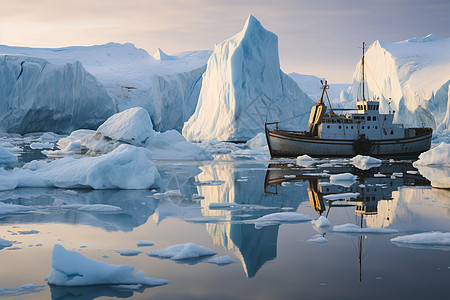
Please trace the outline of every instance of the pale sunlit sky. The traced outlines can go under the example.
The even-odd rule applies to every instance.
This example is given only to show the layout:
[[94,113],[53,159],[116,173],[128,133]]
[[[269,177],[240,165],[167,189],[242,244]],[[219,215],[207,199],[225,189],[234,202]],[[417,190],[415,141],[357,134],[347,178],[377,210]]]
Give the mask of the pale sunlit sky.
[[56,0],[2,0],[0,12],[0,44],[13,46],[56,47],[103,44],[109,42],[130,42],[152,54],[159,48],[169,54],[192,50],[213,49],[215,44],[234,35],[241,30],[249,14],[255,15],[267,30],[278,34],[281,68],[287,73],[294,72],[325,77],[332,83],[349,83],[361,52],[360,46],[363,41],[369,44],[376,40],[395,42],[432,33],[440,37],[450,37],[450,1],[446,0],[253,0],[242,1],[234,0],[219,1],[213,0],[165,0],[161,1],[147,0],[78,0],[74,1]]

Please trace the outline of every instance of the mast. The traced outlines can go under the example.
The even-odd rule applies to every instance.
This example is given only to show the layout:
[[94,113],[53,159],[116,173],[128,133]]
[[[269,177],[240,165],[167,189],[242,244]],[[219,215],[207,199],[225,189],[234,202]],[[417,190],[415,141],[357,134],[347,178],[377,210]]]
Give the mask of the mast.
[[365,101],[365,87],[364,89],[365,79],[364,64],[364,60],[365,42],[363,42],[362,47],[363,52],[362,59],[362,91],[363,99],[361,100]]

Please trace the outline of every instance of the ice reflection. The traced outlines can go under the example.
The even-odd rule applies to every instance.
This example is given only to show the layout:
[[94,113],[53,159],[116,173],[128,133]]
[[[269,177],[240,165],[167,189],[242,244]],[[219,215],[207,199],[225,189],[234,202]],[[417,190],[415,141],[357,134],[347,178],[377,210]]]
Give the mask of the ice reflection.
[[90,286],[74,287],[67,287],[61,286],[49,285],[51,293],[51,300],[74,300],[95,299],[101,297],[129,298],[133,297],[134,293],[143,293],[148,287],[140,286],[131,286],[127,288],[126,286],[97,285]]

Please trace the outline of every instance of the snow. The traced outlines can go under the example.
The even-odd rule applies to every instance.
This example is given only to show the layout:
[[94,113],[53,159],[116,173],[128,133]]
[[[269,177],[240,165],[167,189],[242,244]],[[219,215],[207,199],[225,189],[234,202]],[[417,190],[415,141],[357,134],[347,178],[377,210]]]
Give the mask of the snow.
[[356,225],[351,223],[346,223],[348,224],[338,225],[333,227],[333,231],[335,232],[346,233],[355,233],[360,234],[358,233],[371,234],[369,233],[378,234],[387,234],[394,233],[398,232],[398,231],[394,229],[384,228],[378,228],[370,227],[362,228]]
[[374,158],[369,156],[357,155],[351,159],[352,164],[356,167],[362,170],[367,170],[371,168],[380,166],[382,163],[383,162],[379,159]]
[[437,146],[419,155],[418,160],[414,164],[414,166],[421,165],[442,166],[446,167],[450,167],[450,144],[443,142]]
[[33,149],[53,149],[54,147],[54,143],[46,142],[34,142],[30,144],[30,148]]
[[437,146],[426,152],[422,153],[417,161],[413,163],[413,166],[417,168],[421,174],[429,180],[430,180],[433,187],[442,188],[450,188],[450,144],[443,142]]
[[149,256],[158,257],[162,259],[181,260],[197,258],[205,256],[211,256],[217,254],[216,252],[210,249],[197,245],[193,243],[187,243],[185,244],[178,244],[162,249],[151,251],[146,254]]
[[183,135],[190,141],[200,142],[214,139],[222,141],[248,141],[264,130],[264,121],[284,120],[297,116],[303,116],[292,121],[290,125],[297,129],[302,126],[306,126],[307,115],[313,102],[298,86],[290,77],[281,71],[278,52],[278,37],[273,33],[265,29],[257,19],[250,14],[242,31],[234,36],[216,45],[213,53],[208,61],[206,71],[203,76],[203,81],[195,112],[183,126]]
[[326,217],[322,216],[321,216],[316,220],[312,220],[311,223],[314,226],[319,228],[323,227],[327,227],[331,226],[330,222],[329,221]]
[[122,256],[136,256],[140,254],[141,253],[143,253],[143,251],[132,249],[128,250],[116,250],[115,252],[119,253]]
[[274,213],[263,216],[257,219],[253,220],[246,221],[246,222],[255,224],[255,228],[258,229],[266,226],[277,225],[285,223],[294,223],[311,221],[311,218],[310,218],[299,213],[293,212],[280,212],[278,213]]
[[152,246],[155,244],[153,242],[142,240],[138,240],[137,245],[137,247],[141,247]]
[[246,145],[251,149],[267,149],[268,151],[267,141],[264,133],[262,132],[260,132],[253,138],[246,142]]
[[10,297],[23,295],[35,293],[38,293],[44,290],[44,286],[42,285],[37,285],[32,283],[28,283],[21,286],[12,287],[0,288],[0,297]]
[[[4,91],[9,109],[15,113],[8,119],[10,131],[42,131],[47,130],[69,132],[75,129],[83,128],[94,129],[115,112],[139,106],[147,110],[154,122],[155,129],[162,131],[173,129],[181,130],[184,122],[193,114],[198,98],[207,61],[212,51],[190,51],[164,57],[160,60],[156,60],[144,50],[136,48],[133,44],[107,43],[109,44],[84,47],[72,47],[53,49],[0,46],[0,64],[0,70],[9,76],[0,78],[0,91]],[[25,106],[20,107],[13,100],[18,97],[27,101]],[[30,122],[39,118],[46,121],[38,126]],[[47,96],[47,91],[51,91],[49,96],[51,101],[39,101]],[[8,108],[4,111],[0,110],[0,120]],[[76,108],[71,119],[71,110],[72,106]],[[64,95],[62,99],[57,98],[58,93]]]
[[[449,104],[450,66],[450,38],[440,38],[430,35],[423,38],[417,38],[395,43],[376,41],[370,46],[366,53],[366,57],[368,97],[370,100],[374,96],[380,97],[380,112],[387,113],[391,110],[395,110],[396,114],[394,121],[415,127],[424,125],[440,130],[449,129],[450,108]],[[360,61],[354,73],[353,82],[354,87],[359,85]],[[386,99],[392,98],[390,108]],[[355,94],[357,89],[353,88]]]
[[298,156],[296,159],[296,164],[299,166],[304,167],[308,167],[312,165],[318,161],[315,159],[305,154],[306,155]]
[[47,163],[44,161],[34,164],[33,168],[14,169],[9,175],[11,179],[16,181],[18,187],[46,187],[71,188],[114,189],[147,189],[151,187],[158,187],[160,180],[160,176],[158,171],[151,159],[151,154],[149,150],[129,145],[123,144],[109,153],[101,156],[76,158],[67,157]]
[[52,254],[52,269],[47,278],[49,284],[64,286],[77,286],[96,285],[101,284],[105,285],[130,284],[140,284],[148,286],[164,285],[169,281],[162,279],[146,277],[142,270],[134,274],[134,267],[127,265],[114,265],[88,258],[77,252],[66,250],[61,244],[55,244]]
[[130,144],[148,149],[153,160],[209,160],[213,157],[199,146],[190,143],[178,132],[174,130],[170,130],[163,133],[155,132],[152,126],[152,121],[147,111],[140,107],[135,107],[116,114],[107,119],[95,132],[88,130],[76,130],[69,136],[58,141],[58,147],[62,150],[49,151],[43,152],[47,155],[52,156],[58,156],[82,152],[82,150],[86,150],[91,154],[103,154],[109,152],[123,144]]
[[425,233],[420,233],[409,235],[399,236],[390,240],[395,244],[408,244],[426,246],[450,246],[450,232],[423,232]]
[[231,256],[225,255],[227,256],[220,256],[207,258],[207,259],[202,262],[204,262],[212,264],[215,264],[219,266],[223,266],[231,264],[236,262],[235,260],[230,257]]
[[350,173],[344,173],[340,174],[335,174],[330,176],[330,183],[347,187],[351,186],[352,184],[356,182],[357,176]]
[[0,146],[0,166],[3,165],[7,165],[16,163],[18,160],[16,156],[11,152],[7,149],[2,146]]

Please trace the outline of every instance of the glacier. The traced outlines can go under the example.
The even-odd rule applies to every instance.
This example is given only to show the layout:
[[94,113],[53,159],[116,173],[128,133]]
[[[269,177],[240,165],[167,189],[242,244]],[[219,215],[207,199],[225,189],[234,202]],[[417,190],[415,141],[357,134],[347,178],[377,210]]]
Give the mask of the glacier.
[[148,54],[145,50],[136,48],[133,44],[108,43],[103,45],[87,46],[78,46],[62,48],[34,48],[0,45],[0,117],[5,120],[2,124],[0,131],[21,133],[41,131],[68,133],[76,129],[95,129],[112,114],[137,106],[145,108],[149,113],[154,123],[154,128],[160,131],[175,129],[181,131],[183,124],[193,113],[196,106],[204,72],[211,51],[189,51],[170,56],[159,50],[156,58]]
[[[426,125],[440,131],[449,129],[450,108],[449,104],[450,66],[450,38],[439,38],[431,34],[422,38],[415,38],[395,43],[376,41],[370,46],[366,53],[366,74],[367,90],[370,100],[374,97],[380,97],[380,112],[385,113],[395,110],[395,122],[404,124],[409,127]],[[361,62],[358,62],[353,77],[353,86],[358,86],[360,82],[360,75]],[[351,93],[355,99],[357,92],[354,88]]]
[[199,142],[213,139],[223,141],[247,141],[263,131],[265,121],[277,121],[297,118],[286,125],[298,129],[306,126],[309,110],[314,103],[298,86],[294,80],[280,70],[277,35],[265,29],[257,19],[250,14],[242,31],[234,36],[216,45],[213,53],[208,61],[202,84],[197,106],[194,113],[185,124],[182,131],[187,140]]

